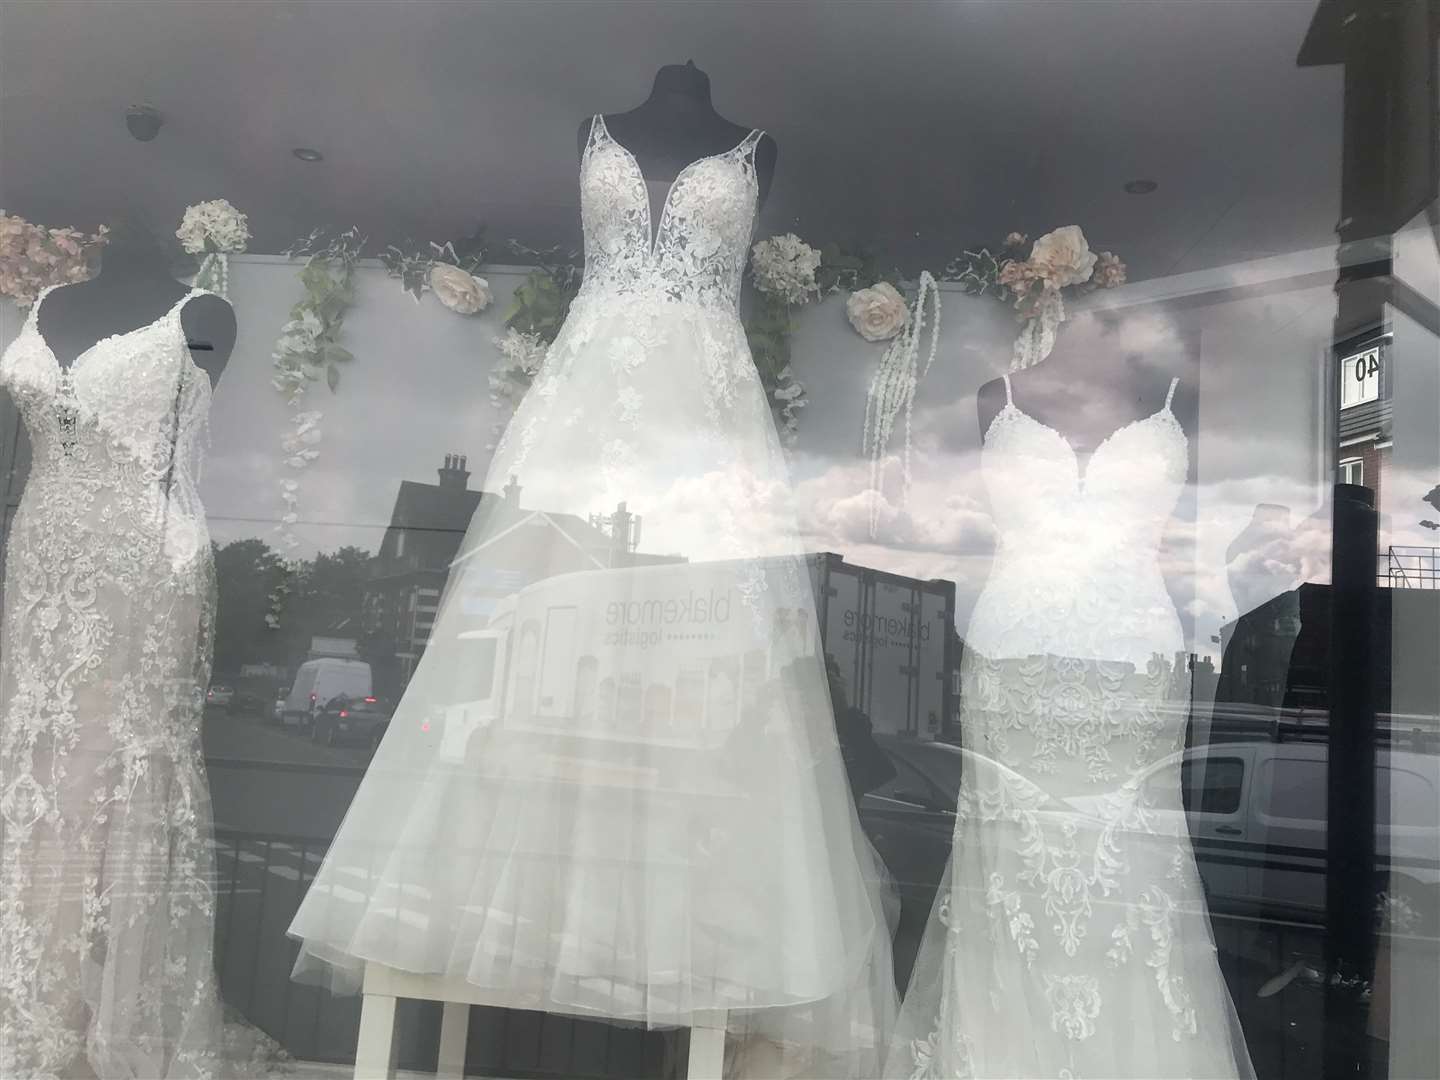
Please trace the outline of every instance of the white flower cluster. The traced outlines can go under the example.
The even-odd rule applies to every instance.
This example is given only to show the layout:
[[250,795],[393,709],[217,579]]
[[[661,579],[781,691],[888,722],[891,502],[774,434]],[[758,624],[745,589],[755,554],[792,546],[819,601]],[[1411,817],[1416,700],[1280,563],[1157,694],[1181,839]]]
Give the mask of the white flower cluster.
[[540,337],[532,333],[523,333],[512,328],[506,331],[505,337],[493,339],[495,346],[510,363],[503,370],[515,370],[531,380],[537,374],[549,348]]
[[771,392],[772,399],[780,405],[779,416],[779,433],[782,443],[786,446],[793,446],[798,437],[799,421],[799,413],[808,403],[807,389],[794,375],[792,368],[788,364],[779,374],[775,388]]
[[319,318],[308,307],[299,316],[288,321],[283,327],[272,354],[274,366],[272,386],[284,395],[290,404],[297,404],[309,382],[319,378],[321,371],[318,339],[324,328]]
[[187,207],[176,235],[187,253],[199,255],[210,253],[235,253],[244,251],[250,237],[247,216],[224,198],[201,202]]
[[[538,373],[548,352],[548,346],[537,334],[520,332],[511,327],[504,336],[493,339],[493,343],[506,361],[495,366],[488,376],[490,403],[504,415],[512,413]],[[503,420],[496,424],[492,434],[492,442],[486,449],[493,449],[505,425]]]
[[793,305],[803,304],[816,297],[820,292],[815,275],[821,264],[821,253],[792,233],[786,233],[757,242],[752,248],[752,277],[757,290]]
[[324,415],[319,410],[299,411],[292,416],[292,428],[282,439],[282,448],[287,455],[285,462],[288,467],[297,469],[306,467],[319,456],[318,446],[323,436],[319,425]]

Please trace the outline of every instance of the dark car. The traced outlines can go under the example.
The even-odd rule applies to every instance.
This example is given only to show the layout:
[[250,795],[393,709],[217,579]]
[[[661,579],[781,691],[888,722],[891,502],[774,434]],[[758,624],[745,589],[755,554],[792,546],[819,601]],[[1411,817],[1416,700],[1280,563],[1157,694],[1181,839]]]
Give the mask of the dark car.
[[234,697],[234,691],[229,685],[216,682],[212,682],[206,691],[205,705],[206,709],[214,709],[228,711],[232,709]]
[[857,802],[861,823],[893,878],[902,906],[894,943],[896,974],[901,987],[907,982],[941,877],[944,873],[950,854],[960,782],[962,754],[959,746],[877,734],[875,741],[894,767],[894,775],[861,796]]
[[371,696],[352,698],[346,695],[338,695],[317,711],[311,733],[312,741],[333,747],[346,742],[372,746],[377,745],[388,725],[394,708],[384,699]]

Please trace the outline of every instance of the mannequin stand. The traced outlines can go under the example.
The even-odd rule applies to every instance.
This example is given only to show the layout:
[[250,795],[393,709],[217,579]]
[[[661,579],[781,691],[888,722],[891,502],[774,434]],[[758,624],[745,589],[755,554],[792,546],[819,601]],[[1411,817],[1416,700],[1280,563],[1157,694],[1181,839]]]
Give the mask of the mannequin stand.
[[[397,1002],[400,998],[442,1002],[443,1008],[436,1076],[442,1080],[462,1080],[468,1031],[469,1008],[473,1005],[505,1007],[496,992],[476,987],[460,979],[410,973],[368,962],[364,973],[362,1007],[356,1055],[355,1080],[392,1080],[396,1075],[395,1023]],[[704,1014],[690,1030],[687,1080],[721,1080],[723,1063],[727,1013],[723,1010]]]

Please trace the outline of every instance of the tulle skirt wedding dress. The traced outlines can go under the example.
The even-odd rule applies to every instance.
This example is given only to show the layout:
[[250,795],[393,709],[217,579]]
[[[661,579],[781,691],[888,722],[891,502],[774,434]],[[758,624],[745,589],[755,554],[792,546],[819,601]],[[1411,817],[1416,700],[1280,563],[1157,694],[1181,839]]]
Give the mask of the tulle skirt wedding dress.
[[[879,863],[860,830],[838,749],[814,607],[788,491],[783,456],[734,305],[754,206],[753,141],[686,169],[672,188],[657,244],[632,212],[646,196],[632,159],[597,124],[581,173],[588,256],[585,284],[491,462],[484,496],[453,564],[426,651],[290,933],[303,941],[296,975],[352,989],[365,962],[464,979],[508,1007],[685,1027],[725,1011],[733,1038],[732,1075],[768,1056],[774,1076],[874,1077],[896,1007]],[[589,518],[612,513],[608,529]]]

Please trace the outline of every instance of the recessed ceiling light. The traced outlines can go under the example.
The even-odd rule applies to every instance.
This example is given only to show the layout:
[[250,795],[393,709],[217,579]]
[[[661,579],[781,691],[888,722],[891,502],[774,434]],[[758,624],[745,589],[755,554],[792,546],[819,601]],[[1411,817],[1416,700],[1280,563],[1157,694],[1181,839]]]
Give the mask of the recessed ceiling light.
[[1142,195],[1154,192],[1158,187],[1158,183],[1149,179],[1136,179],[1126,182],[1124,185],[1125,192],[1135,195]]
[[320,151],[306,147],[297,147],[292,150],[292,154],[297,158],[303,161],[312,163],[322,161],[324,156]]

